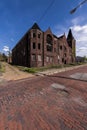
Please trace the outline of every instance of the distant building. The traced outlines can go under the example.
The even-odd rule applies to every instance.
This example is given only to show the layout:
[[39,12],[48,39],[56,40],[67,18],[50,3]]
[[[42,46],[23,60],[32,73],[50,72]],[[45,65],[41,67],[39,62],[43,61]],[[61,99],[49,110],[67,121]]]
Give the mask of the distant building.
[[67,38],[66,38],[65,34],[60,37],[55,36],[52,32],[50,28],[48,28],[44,33],[37,24],[36,22],[29,30],[16,45],[13,49],[12,52],[12,63],[16,65],[31,67],[38,67],[52,65],[65,64],[74,63],[75,61],[75,40],[72,34],[71,29],[69,31]]
[[82,62],[87,63],[87,59],[86,56],[82,57],[80,56],[76,56],[76,62]]

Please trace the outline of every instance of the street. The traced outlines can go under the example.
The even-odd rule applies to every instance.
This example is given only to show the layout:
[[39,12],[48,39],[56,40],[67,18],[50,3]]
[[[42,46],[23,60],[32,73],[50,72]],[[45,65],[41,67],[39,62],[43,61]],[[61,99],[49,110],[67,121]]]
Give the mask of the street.
[[77,69],[67,71],[52,75],[38,76],[15,81],[7,82],[6,84],[0,85],[0,130],[87,130],[87,66],[82,66],[84,67],[75,68]]

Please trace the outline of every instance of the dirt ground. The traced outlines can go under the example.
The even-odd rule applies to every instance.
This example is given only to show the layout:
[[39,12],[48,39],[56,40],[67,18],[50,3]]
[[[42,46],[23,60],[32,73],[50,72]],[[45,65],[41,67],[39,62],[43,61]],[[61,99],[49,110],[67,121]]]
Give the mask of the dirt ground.
[[33,77],[35,75],[33,75],[29,73],[20,71],[18,68],[11,65],[7,63],[2,63],[5,67],[5,72],[1,74],[0,79],[2,82],[3,80],[6,81],[17,80],[25,78]]

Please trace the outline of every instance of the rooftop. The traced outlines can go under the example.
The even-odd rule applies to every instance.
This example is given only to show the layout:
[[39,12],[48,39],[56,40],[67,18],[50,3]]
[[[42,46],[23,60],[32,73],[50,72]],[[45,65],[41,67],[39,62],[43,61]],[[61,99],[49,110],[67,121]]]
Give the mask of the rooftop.
[[32,29],[36,29],[41,30],[37,23],[34,23],[32,27],[30,28]]

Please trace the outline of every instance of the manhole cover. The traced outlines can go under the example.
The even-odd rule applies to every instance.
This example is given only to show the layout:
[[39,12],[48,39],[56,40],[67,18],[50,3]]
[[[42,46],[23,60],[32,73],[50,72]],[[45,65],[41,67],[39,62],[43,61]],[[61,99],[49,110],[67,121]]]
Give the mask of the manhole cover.
[[76,79],[83,80],[87,81],[87,73],[76,73],[71,75],[70,76],[70,77]]

